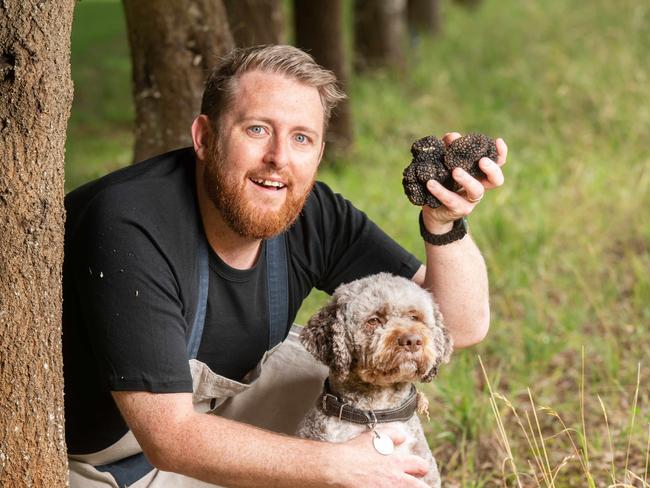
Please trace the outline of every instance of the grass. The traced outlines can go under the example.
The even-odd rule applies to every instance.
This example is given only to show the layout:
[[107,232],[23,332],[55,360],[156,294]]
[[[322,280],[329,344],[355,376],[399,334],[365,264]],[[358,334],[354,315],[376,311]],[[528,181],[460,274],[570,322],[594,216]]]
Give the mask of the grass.
[[[510,148],[505,187],[489,193],[470,219],[472,232],[486,259],[491,279],[492,328],[488,339],[474,349],[457,352],[436,381],[425,388],[432,398],[432,421],[425,426],[448,487],[531,486],[558,487],[647,486],[650,426],[647,349],[650,342],[650,169],[650,68],[646,59],[650,48],[650,3],[642,1],[484,0],[477,9],[466,9],[443,1],[444,33],[410,50],[408,77],[385,71],[353,79],[349,89],[355,115],[356,147],[349,157],[324,168],[320,177],[353,201],[409,250],[424,258],[416,223],[417,211],[403,196],[400,183],[402,169],[409,161],[409,143],[422,135],[476,130],[506,139]],[[119,3],[82,2],[77,5],[73,30],[73,74],[77,93],[68,132],[67,189],[131,161],[133,115],[127,42]],[[305,303],[297,321],[304,322],[326,298],[314,292]],[[476,355],[483,357],[484,374]]]

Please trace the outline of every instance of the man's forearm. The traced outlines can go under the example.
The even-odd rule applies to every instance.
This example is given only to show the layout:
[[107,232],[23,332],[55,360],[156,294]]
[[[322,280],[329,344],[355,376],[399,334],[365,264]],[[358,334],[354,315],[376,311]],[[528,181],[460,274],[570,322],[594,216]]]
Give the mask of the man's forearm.
[[213,415],[196,413],[187,418],[168,434],[159,447],[159,456],[152,461],[160,469],[174,472],[215,484],[236,487],[267,487],[325,486],[329,444],[281,435]]
[[[426,273],[420,269],[413,279],[430,290],[439,304],[445,323],[452,335],[456,347],[466,347],[480,342],[487,334],[490,316],[487,273],[483,258],[469,235],[462,239],[440,246],[425,244],[427,259]],[[452,170],[452,177],[460,190],[454,192],[435,180],[427,181],[427,190],[440,201],[441,205],[435,208],[425,205],[422,209],[422,220],[428,232],[435,235],[443,235],[452,230],[453,222],[470,214],[483,198],[488,190],[501,186],[505,180],[501,168],[506,162],[508,149],[503,139],[499,138],[495,141],[497,156],[494,161],[484,156],[477,162],[485,177],[477,179],[458,166]],[[442,138],[446,146],[462,136],[458,133],[452,131]]]
[[471,346],[481,341],[488,332],[490,313],[489,308],[488,281],[485,263],[479,250],[468,234],[464,238],[446,245],[438,246],[425,244],[427,263],[423,286],[431,291],[440,307],[446,325],[454,340],[455,347],[459,348]]

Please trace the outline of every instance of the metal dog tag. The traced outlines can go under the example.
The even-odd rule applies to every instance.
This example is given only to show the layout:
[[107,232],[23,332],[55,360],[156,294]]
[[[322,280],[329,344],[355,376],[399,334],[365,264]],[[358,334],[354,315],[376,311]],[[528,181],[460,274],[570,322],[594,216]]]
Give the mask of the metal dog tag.
[[381,435],[375,431],[373,431],[375,435],[373,439],[373,444],[376,451],[383,455],[391,455],[394,451],[394,445],[392,440],[387,434]]

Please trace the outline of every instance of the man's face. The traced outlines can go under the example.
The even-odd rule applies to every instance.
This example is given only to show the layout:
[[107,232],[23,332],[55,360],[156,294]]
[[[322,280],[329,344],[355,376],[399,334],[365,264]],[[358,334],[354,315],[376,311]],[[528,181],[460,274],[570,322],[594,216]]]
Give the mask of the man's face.
[[324,112],[317,89],[288,78],[283,75],[253,71],[239,77],[229,109],[222,115],[216,137],[211,141],[204,177],[204,184],[209,196],[231,228],[244,237],[257,238],[268,238],[281,232],[297,218],[312,187],[322,153]]

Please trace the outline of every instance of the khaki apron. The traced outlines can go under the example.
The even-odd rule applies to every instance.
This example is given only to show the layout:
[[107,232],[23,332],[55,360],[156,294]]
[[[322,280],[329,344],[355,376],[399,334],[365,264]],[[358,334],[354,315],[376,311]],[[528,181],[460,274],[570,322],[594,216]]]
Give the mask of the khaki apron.
[[[208,281],[207,246],[205,242],[199,244],[199,299],[188,347],[193,385],[193,403],[196,412],[217,415],[284,434],[294,434],[299,423],[317,399],[328,371],[324,365],[318,362],[303,348],[298,339],[299,327],[293,326],[286,340],[281,343],[287,310],[286,265],[284,235],[267,241],[266,249],[270,323],[269,329],[271,349],[265,353],[258,365],[239,382],[217,375],[205,364],[195,359],[202,333],[206,310]],[[167,488],[213,488],[217,486],[178,474],[158,470],[149,464],[131,430],[114,444],[98,452],[80,455],[69,455],[70,488]]]

